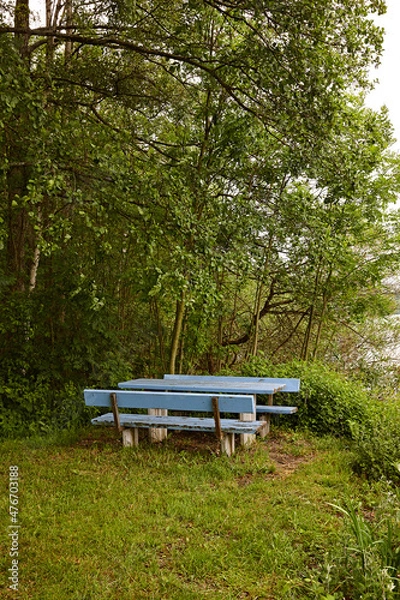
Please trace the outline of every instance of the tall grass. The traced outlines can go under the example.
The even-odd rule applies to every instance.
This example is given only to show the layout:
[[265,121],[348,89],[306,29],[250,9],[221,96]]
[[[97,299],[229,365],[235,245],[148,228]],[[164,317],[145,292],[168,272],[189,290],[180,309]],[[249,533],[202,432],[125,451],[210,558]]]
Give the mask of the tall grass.
[[362,504],[349,499],[344,505],[330,505],[344,517],[344,529],[340,532],[337,542],[325,558],[324,567],[318,574],[310,578],[310,582],[323,598],[361,600],[395,600],[400,598],[400,504],[398,496],[391,490],[382,495],[381,505],[368,517],[362,513]]
[[360,512],[356,510],[354,503],[349,502],[345,508],[336,506],[336,508],[345,515],[352,538],[346,549],[346,561],[352,574],[351,588],[361,597],[374,599],[378,597],[387,598],[399,597],[400,553],[400,533],[398,519],[392,514],[385,515],[382,519],[373,525],[366,520]]

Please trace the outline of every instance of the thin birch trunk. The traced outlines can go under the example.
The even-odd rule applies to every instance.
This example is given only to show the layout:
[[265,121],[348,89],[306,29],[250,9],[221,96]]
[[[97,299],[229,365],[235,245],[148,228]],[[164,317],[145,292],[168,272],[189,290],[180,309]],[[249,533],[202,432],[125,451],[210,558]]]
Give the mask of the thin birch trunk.
[[35,247],[30,271],[29,286],[29,292],[31,292],[35,289],[37,280],[37,276],[39,265],[41,253],[40,247],[40,243],[42,234],[42,214],[41,207],[39,207],[37,217],[38,225],[38,229]]
[[[72,0],[66,0],[65,9],[65,16],[67,34],[71,32],[73,24],[73,17]],[[73,45],[71,40],[67,40],[65,44],[65,64],[68,66],[71,60],[72,54]]]

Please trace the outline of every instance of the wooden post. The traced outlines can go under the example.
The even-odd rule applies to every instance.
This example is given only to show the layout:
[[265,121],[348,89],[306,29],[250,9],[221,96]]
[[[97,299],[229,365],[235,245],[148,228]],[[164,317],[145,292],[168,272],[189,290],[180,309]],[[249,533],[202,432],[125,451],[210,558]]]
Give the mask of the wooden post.
[[235,433],[223,433],[221,427],[221,421],[220,417],[218,397],[213,397],[212,402],[214,417],[216,434],[217,440],[218,438],[221,453],[230,456],[234,453],[235,447]]
[[115,425],[118,432],[121,433],[123,429],[120,424],[120,420],[119,415],[118,406],[116,393],[111,393],[110,395],[111,401],[111,405],[114,418]]
[[138,428],[125,428],[121,426],[120,421],[118,406],[117,397],[116,393],[110,393],[111,405],[114,418],[115,425],[118,432],[122,434],[122,443],[124,447],[138,446],[139,442]]
[[217,438],[221,444],[222,439],[222,435],[221,424],[219,408],[218,397],[213,397],[212,400],[213,411],[214,415],[216,434]]
[[234,453],[235,449],[235,434],[233,433],[224,433],[226,434],[222,434],[221,447],[221,453],[225,454],[228,456],[230,456]]

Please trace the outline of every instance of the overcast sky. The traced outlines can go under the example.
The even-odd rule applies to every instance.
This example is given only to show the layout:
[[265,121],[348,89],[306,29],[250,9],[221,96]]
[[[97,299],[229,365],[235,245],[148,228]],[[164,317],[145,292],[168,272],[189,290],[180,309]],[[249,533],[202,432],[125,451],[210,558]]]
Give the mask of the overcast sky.
[[400,0],[386,0],[387,8],[387,13],[381,16],[376,19],[377,24],[385,28],[385,34],[384,51],[379,69],[373,71],[371,76],[379,78],[379,82],[376,86],[375,90],[367,97],[367,103],[371,108],[378,109],[385,104],[389,110],[390,118],[395,130],[395,136],[398,140],[395,146],[396,150],[400,151],[400,80],[399,76],[400,66]]

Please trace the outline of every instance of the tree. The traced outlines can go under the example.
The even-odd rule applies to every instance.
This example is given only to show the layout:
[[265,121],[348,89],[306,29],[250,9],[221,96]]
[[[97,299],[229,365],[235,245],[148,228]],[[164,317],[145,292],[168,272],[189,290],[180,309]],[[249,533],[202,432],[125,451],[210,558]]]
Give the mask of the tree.
[[[368,15],[384,10],[384,2],[367,0],[313,1],[273,1],[174,0],[168,4],[143,1],[46,2],[46,24],[30,25],[27,0],[17,0],[8,19],[5,3],[1,4],[0,47],[1,92],[0,104],[2,197],[0,206],[2,293],[0,355],[6,359],[0,375],[8,382],[11,373],[29,382],[46,381],[89,383],[116,377],[127,363],[137,375],[196,367],[219,368],[228,349],[248,343],[251,354],[265,346],[265,326],[271,339],[287,340],[288,351],[303,345],[305,355],[319,352],[321,335],[333,312],[333,291],[346,270],[338,260],[341,238],[336,230],[328,236],[327,227],[347,225],[355,245],[346,255],[354,261],[367,244],[367,225],[357,233],[353,222],[359,217],[368,224],[384,210],[374,202],[374,185],[383,199],[390,196],[390,173],[373,178],[378,165],[388,165],[383,157],[386,124],[374,124],[368,151],[359,141],[368,139],[366,122],[352,106],[346,91],[366,89],[368,66],[379,59],[383,35]],[[327,240],[330,251],[313,242],[313,234]],[[351,300],[341,288],[341,306],[348,307]],[[365,124],[348,128],[354,116]],[[341,169],[340,186],[333,166]],[[357,205],[368,198],[365,210]]]
[[[249,319],[255,328],[262,318],[268,318],[268,352],[275,354],[285,340],[286,347],[290,339],[294,344],[292,351],[305,359],[318,353],[324,327],[363,320],[367,315],[379,314],[390,309],[390,304],[384,301],[385,289],[382,285],[385,275],[396,270],[398,263],[398,239],[386,210],[389,203],[394,202],[399,190],[399,159],[388,150],[392,141],[390,125],[385,114],[379,115],[361,107],[360,98],[348,102],[325,145],[324,152],[316,157],[302,176],[288,180],[283,194],[278,198],[274,214],[275,229],[260,230],[259,242],[262,252],[256,251],[259,257],[257,264],[256,310]],[[252,336],[250,327],[247,333],[224,343],[228,345],[248,342]],[[271,331],[277,332],[276,342],[271,344]],[[265,302],[261,303],[262,287],[266,287]]]

